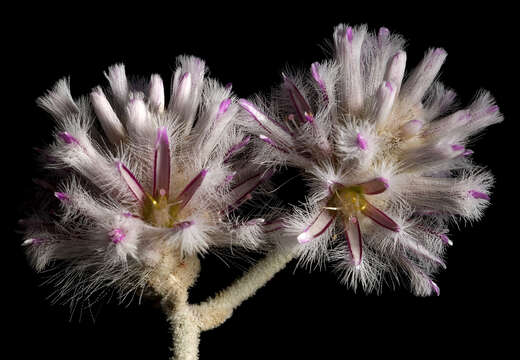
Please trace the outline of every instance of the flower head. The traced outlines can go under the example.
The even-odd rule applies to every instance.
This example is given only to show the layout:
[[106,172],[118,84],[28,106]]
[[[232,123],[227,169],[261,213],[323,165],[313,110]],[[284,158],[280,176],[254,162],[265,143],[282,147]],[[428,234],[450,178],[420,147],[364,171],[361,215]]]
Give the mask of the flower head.
[[301,262],[322,264],[326,260],[333,261],[343,280],[355,288],[360,284],[367,290],[378,289],[386,273],[395,278],[404,274],[411,280],[413,291],[420,296],[439,292],[431,276],[444,265],[443,256],[446,245],[452,244],[446,234],[449,221],[478,220],[489,203],[489,192],[493,179],[491,174],[474,164],[468,147],[473,136],[489,125],[502,121],[502,117],[490,94],[482,90],[471,105],[455,112],[455,93],[435,80],[447,54],[443,49],[430,49],[421,62],[405,77],[406,54],[403,50],[404,39],[382,27],[377,34],[368,32],[366,26],[352,27],[340,24],[334,31],[334,59],[310,65],[309,71],[283,75],[283,82],[271,100],[258,99],[256,105],[245,99],[238,101],[249,120],[244,124],[251,132],[258,135],[256,161],[263,164],[293,166],[301,169],[311,186],[304,209],[298,208],[285,221],[284,231],[300,248]]
[[[72,98],[67,80],[62,80],[37,102],[56,119],[55,142],[45,152],[43,159],[49,178],[38,182],[45,185],[43,200],[33,215],[25,220],[27,250],[37,269],[42,269],[52,262],[66,263],[67,290],[91,292],[106,282],[120,285],[142,283],[148,269],[152,268],[166,252],[178,254],[179,259],[204,253],[211,247],[236,245],[250,248],[258,245],[264,221],[241,220],[232,213],[236,207],[251,198],[251,194],[271,174],[246,164],[242,155],[248,140],[235,125],[238,107],[230,89],[205,76],[205,63],[198,58],[181,56],[172,81],[171,98],[165,102],[164,86],[160,75],[152,75],[148,83],[127,81],[124,65],[111,66],[106,76],[110,84],[108,90],[97,86],[88,97]],[[79,274],[87,276],[88,281],[77,281]]]

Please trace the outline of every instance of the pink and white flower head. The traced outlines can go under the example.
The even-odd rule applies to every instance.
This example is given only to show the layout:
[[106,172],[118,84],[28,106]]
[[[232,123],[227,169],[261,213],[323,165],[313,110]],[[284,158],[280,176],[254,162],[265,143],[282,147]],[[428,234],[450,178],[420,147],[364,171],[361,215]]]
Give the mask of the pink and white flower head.
[[93,284],[71,284],[78,279],[70,276],[71,287],[77,286],[86,291],[92,290],[104,283],[127,282],[131,279],[143,282],[141,275],[159,261],[163,251],[178,251],[181,256],[196,256],[215,246],[231,246],[256,247],[261,237],[263,219],[239,220],[232,211],[251,197],[251,193],[271,174],[244,165],[236,166],[238,161],[244,161],[243,151],[249,139],[240,132],[235,123],[239,108],[229,86],[225,87],[205,76],[206,66],[199,58],[181,56],[171,84],[171,98],[166,102],[163,81],[159,75],[152,75],[148,81],[128,81],[123,64],[110,67],[106,76],[110,85],[108,89],[95,88],[89,96],[73,100],[67,79],[62,80],[37,102],[56,119],[55,142],[41,155],[49,174],[48,179],[36,181],[43,187],[43,200],[33,216],[23,221],[27,225],[25,245],[36,268],[40,270],[55,261],[68,264],[67,271],[90,276]]
[[413,292],[420,296],[440,292],[431,277],[444,264],[443,257],[446,245],[452,245],[446,234],[449,221],[478,220],[489,203],[489,193],[493,180],[491,174],[473,163],[469,146],[474,135],[490,125],[502,121],[502,116],[489,93],[481,91],[472,104],[461,110],[455,110],[455,93],[435,80],[446,57],[444,49],[429,49],[420,64],[405,76],[406,54],[403,50],[404,40],[383,27],[375,34],[368,32],[366,26],[338,25],[334,32],[334,59],[312,64],[308,71],[283,75],[283,82],[271,101],[258,98],[256,105],[244,98],[239,101],[244,113],[250,117],[245,126],[258,137],[256,144],[263,149],[256,152],[256,162],[272,166],[285,165],[300,168],[311,186],[305,206],[286,219],[284,231],[299,247],[300,263],[321,265],[326,261],[334,262],[344,282],[355,288],[360,284],[367,291],[380,289],[384,276],[410,278]]

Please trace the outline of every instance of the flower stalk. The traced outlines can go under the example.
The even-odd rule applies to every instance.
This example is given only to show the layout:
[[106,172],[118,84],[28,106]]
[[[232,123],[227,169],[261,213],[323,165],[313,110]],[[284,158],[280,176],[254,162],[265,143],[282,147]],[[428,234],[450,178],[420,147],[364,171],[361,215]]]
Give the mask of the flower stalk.
[[297,253],[289,249],[280,247],[271,251],[260,261],[253,266],[240,278],[214,296],[199,304],[189,304],[189,288],[194,285],[200,271],[200,263],[197,257],[182,258],[179,253],[167,253],[162,259],[150,276],[149,284],[162,299],[163,309],[170,323],[173,340],[173,360],[194,360],[198,359],[199,336],[202,331],[211,330],[221,325],[232,316],[233,311],[246,300],[251,297],[291,261]]

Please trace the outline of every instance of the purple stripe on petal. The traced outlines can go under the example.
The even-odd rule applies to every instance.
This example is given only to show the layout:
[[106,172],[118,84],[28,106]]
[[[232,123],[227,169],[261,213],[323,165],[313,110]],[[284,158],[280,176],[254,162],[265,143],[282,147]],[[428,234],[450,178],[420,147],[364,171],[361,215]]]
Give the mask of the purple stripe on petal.
[[245,197],[255,190],[261,183],[267,180],[271,177],[274,171],[270,169],[269,170],[257,174],[246,179],[233,187],[230,193],[231,198],[235,199],[231,206],[235,207],[244,202]]
[[470,196],[476,199],[481,199],[489,201],[490,199],[490,197],[486,194],[482,192],[475,190],[469,190],[468,192]]
[[172,225],[171,229],[174,230],[183,230],[193,225],[194,225],[194,221],[190,220],[189,221],[185,221],[176,223]]
[[355,217],[351,217],[347,220],[344,220],[345,233],[345,237],[355,266],[358,267],[361,265],[362,259],[362,237],[359,225],[359,220]]
[[409,239],[406,237],[398,237],[399,241],[405,246],[416,254],[426,258],[432,261],[437,263],[444,268],[446,268],[446,266],[444,262],[439,257],[432,253],[426,248],[422,245],[416,241]]
[[401,231],[399,225],[384,213],[369,203],[369,202],[365,201],[365,205],[360,208],[363,214],[371,219],[379,225],[385,228],[395,232]]
[[385,191],[389,186],[388,180],[382,177],[379,177],[357,185],[361,187],[364,194],[371,195],[379,194]]
[[141,185],[135,177],[125,165],[118,161],[117,160],[116,165],[123,179],[134,196],[138,201],[144,201],[146,194]]
[[360,134],[362,133],[358,133],[357,136],[357,144],[358,148],[362,150],[366,150],[368,147],[367,143],[363,136]]
[[228,213],[239,207],[244,203],[252,199],[252,194],[250,193],[248,193],[246,194],[235,201],[230,205],[228,205],[226,209],[222,210],[221,213],[224,214]]
[[251,138],[251,136],[246,136],[241,142],[232,146],[228,151],[225,156],[223,161],[224,163],[228,162],[233,155],[238,151],[248,144]]
[[286,132],[288,134],[292,136],[292,134],[288,128],[284,125],[270,118],[259,110],[250,102],[245,99],[240,99],[238,103],[243,109],[247,111],[264,130],[271,134],[272,133],[267,127],[266,121],[269,121]]
[[455,145],[451,145],[452,150],[455,151],[461,151],[465,149],[464,146],[459,145],[457,144],[453,144]]
[[416,227],[423,231],[428,232],[426,233],[432,234],[436,236],[442,241],[446,244],[451,245],[449,246],[453,245],[453,243],[448,237],[448,236],[442,233],[436,232],[429,229],[423,226],[419,225],[416,226]]
[[292,80],[287,77],[283,74],[284,82],[284,86],[288,92],[291,102],[299,117],[302,122],[306,120],[304,114],[306,113],[311,114],[312,112],[310,106],[301,93]]
[[268,221],[266,221],[263,225],[263,229],[264,233],[268,233],[276,231],[282,229],[284,226],[283,219],[277,218],[279,219],[275,219]]
[[158,129],[158,134],[155,147],[154,170],[154,184],[153,191],[154,197],[158,198],[161,190],[164,190],[166,197],[169,193],[170,179],[170,153],[168,132],[165,126]]
[[181,203],[181,209],[185,207],[199,188],[204,178],[209,171],[206,169],[202,169],[202,171],[195,176],[184,189],[177,197],[176,201]]
[[61,192],[55,192],[54,195],[56,198],[63,202],[69,201],[70,199],[69,195],[65,193]]
[[335,221],[336,215],[332,216],[327,209],[322,209],[317,216],[307,228],[301,233],[297,237],[297,241],[301,244],[305,243],[323,234],[331,225]]
[[325,84],[321,78],[318,69],[319,63],[316,62],[311,65],[311,73],[314,79],[318,84],[323,94],[325,101],[328,102],[328,96]]
[[61,132],[57,134],[64,142],[68,144],[72,144],[74,143],[79,145],[79,143],[77,139],[67,132]]
[[259,137],[262,141],[268,144],[278,150],[285,153],[289,153],[290,152],[284,149],[280,146],[276,144],[273,140],[266,136],[261,134]]
[[494,106],[490,106],[487,110],[487,112],[491,114],[494,113],[498,112],[499,108],[497,105],[492,105]]

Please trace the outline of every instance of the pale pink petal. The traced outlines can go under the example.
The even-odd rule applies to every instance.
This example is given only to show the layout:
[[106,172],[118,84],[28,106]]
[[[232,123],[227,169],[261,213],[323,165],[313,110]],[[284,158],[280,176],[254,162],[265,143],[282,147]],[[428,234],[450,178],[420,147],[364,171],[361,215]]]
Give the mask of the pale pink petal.
[[312,112],[310,106],[292,80],[287,77],[283,74],[284,81],[283,85],[288,92],[291,102],[299,117],[303,123],[306,119],[305,114],[311,114]]
[[264,223],[263,225],[263,229],[264,233],[268,233],[276,231],[282,229],[284,226],[283,219],[279,218],[278,218],[271,220]]
[[399,232],[400,228],[398,224],[393,221],[393,220],[380,210],[375,207],[369,203],[365,201],[365,206],[361,208],[362,213],[371,219],[379,225],[388,229],[395,232]]
[[347,220],[344,220],[345,233],[345,237],[355,266],[358,267],[361,265],[362,257],[362,237],[359,225],[359,220],[355,217],[351,217]]
[[247,111],[260,126],[266,131],[271,134],[277,131],[273,127],[273,125],[283,130],[287,134],[292,136],[292,134],[288,128],[284,124],[280,123],[269,117],[258,109],[257,107],[250,102],[244,99],[240,99],[238,103],[243,109]]
[[410,250],[414,252],[415,254],[419,255],[439,264],[445,269],[446,267],[445,263],[439,257],[432,253],[426,248],[422,245],[416,241],[414,241],[406,237],[399,237],[399,242],[406,246]]
[[176,201],[181,203],[181,209],[185,207],[199,188],[203,182],[204,178],[208,171],[207,169],[203,169],[198,175],[194,177],[184,189],[177,197]]
[[262,141],[268,144],[274,148],[280,151],[285,153],[289,153],[289,151],[285,150],[285,149],[278,145],[270,138],[264,135],[260,134],[259,137]]
[[134,196],[138,201],[144,201],[146,194],[143,189],[141,185],[132,173],[120,162],[116,162],[116,165],[123,179]]
[[257,188],[260,184],[268,179],[273,173],[272,169],[267,171],[258,173],[244,180],[237,184],[232,188],[230,192],[230,196],[232,200],[231,207],[234,208],[239,204],[241,204],[246,197]]
[[303,244],[323,234],[331,225],[334,221],[336,215],[333,216],[327,209],[322,209],[318,215],[306,229],[302,233],[298,235],[297,239],[299,243]]
[[382,177],[379,177],[357,185],[361,187],[364,194],[371,195],[379,194],[383,192],[389,187],[388,180]]
[[248,144],[251,138],[251,136],[247,135],[242,141],[237,144],[233,145],[228,151],[224,157],[223,163],[224,162],[225,163],[229,161],[233,155],[239,151],[245,146]]
[[168,133],[166,127],[162,127],[158,129],[158,133],[155,150],[154,169],[154,185],[153,192],[155,197],[158,198],[160,190],[164,190],[166,197],[169,193],[170,179],[170,151]]

